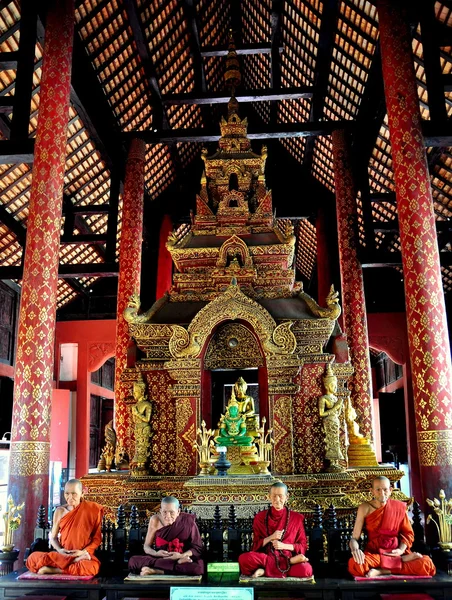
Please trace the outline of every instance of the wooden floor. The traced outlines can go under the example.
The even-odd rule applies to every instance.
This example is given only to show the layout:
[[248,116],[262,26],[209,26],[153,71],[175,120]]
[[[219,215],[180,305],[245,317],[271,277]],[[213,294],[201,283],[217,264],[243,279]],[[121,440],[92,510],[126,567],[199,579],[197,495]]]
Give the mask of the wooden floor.
[[[284,583],[284,581],[273,583],[255,581],[253,584],[239,584],[237,573],[214,573],[204,583],[184,584],[188,586],[219,587],[253,587],[255,600],[273,600],[288,598],[296,599],[351,600],[379,600],[382,593],[404,593],[407,600],[415,593],[425,593],[436,599],[452,600],[452,577],[441,573],[430,579],[413,581],[409,580],[356,582],[350,579],[316,579],[316,583]],[[71,600],[121,600],[125,598],[145,598],[168,599],[170,594],[170,584],[124,582],[121,577],[112,577],[108,578],[98,577],[90,581],[60,582],[38,581],[18,581],[17,576],[23,571],[16,571],[0,578],[0,599],[15,599],[26,596],[28,600],[44,600],[43,596]]]

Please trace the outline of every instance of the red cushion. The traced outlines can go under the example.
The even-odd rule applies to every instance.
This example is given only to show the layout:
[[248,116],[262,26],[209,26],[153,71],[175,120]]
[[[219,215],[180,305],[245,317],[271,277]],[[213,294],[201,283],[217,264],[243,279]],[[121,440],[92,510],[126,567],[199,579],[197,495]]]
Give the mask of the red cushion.
[[430,595],[423,593],[397,593],[395,594],[381,594],[380,596],[382,600],[434,600]]

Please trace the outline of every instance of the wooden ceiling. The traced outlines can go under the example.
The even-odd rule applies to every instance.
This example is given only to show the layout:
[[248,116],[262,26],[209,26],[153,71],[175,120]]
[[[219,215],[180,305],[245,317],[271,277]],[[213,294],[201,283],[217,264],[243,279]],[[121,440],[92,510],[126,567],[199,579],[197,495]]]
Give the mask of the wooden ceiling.
[[[385,265],[399,271],[401,262],[390,143],[382,82],[377,11],[373,3],[363,0],[76,0],[76,24],[61,237],[58,308],[79,297],[88,297],[101,278],[118,275],[118,243],[121,227],[122,189],[127,146],[130,136],[139,135],[147,142],[146,185],[145,203],[149,221],[161,214],[170,196],[172,215],[183,220],[192,208],[200,171],[200,152],[203,145],[214,148],[228,96],[224,90],[223,79],[229,29],[233,31],[241,65],[243,86],[237,92],[241,114],[248,116],[250,137],[257,150],[263,142],[269,145],[269,175],[279,216],[293,219],[297,229],[297,274],[308,287],[315,271],[316,250],[315,217],[319,205],[335,193],[330,133],[338,124],[349,128],[355,160],[362,263],[367,267]],[[34,140],[39,112],[40,86],[46,9],[45,2],[23,2],[14,1],[0,0],[0,149],[0,268],[0,278],[20,281],[27,222]],[[452,132],[449,121],[452,111],[452,2],[408,1],[420,107],[425,129],[445,293],[452,289],[451,231],[452,201]]]

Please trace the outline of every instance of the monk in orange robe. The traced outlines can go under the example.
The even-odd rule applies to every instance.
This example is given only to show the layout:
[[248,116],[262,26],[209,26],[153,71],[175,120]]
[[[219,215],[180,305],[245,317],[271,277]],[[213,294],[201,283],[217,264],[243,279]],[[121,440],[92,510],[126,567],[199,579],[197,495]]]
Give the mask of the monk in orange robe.
[[[409,550],[414,540],[414,533],[408,518],[405,503],[390,499],[392,490],[390,482],[386,477],[381,476],[374,479],[372,485],[373,501],[363,503],[359,506],[350,544],[352,555],[348,565],[349,572],[354,576],[378,577],[386,575],[431,576],[437,572],[431,558]],[[364,526],[368,535],[368,542],[364,552],[360,550],[358,541]]]
[[103,507],[96,503],[83,500],[83,490],[81,481],[77,479],[71,479],[66,483],[64,493],[67,504],[57,508],[54,514],[52,530],[49,536],[50,545],[56,550],[49,552],[33,552],[26,561],[26,566],[30,571],[40,574],[66,574],[78,576],[94,576],[99,572],[100,562],[93,554],[101,542],[101,528],[103,513]]

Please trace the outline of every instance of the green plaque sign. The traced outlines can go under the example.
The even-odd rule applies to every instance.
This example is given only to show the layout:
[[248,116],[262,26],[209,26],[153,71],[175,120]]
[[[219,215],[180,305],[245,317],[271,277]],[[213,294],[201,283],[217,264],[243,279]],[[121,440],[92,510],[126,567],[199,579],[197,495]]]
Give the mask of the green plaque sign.
[[170,592],[170,600],[254,600],[254,588],[236,587],[181,587],[171,587]]

